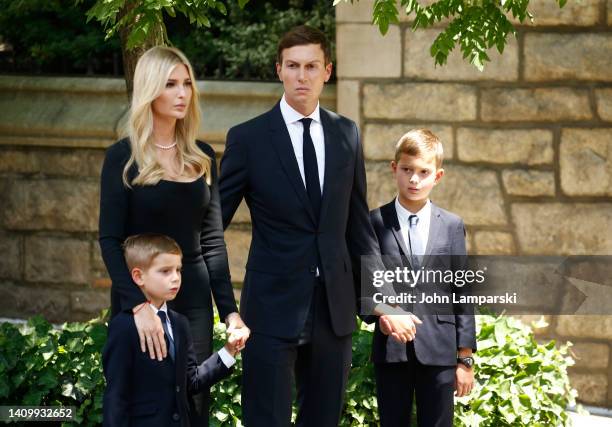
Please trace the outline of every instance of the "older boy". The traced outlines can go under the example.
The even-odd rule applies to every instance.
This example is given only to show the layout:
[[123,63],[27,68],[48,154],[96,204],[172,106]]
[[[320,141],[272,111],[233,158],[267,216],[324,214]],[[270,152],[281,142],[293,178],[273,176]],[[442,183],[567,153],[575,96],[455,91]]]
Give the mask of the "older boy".
[[108,427],[115,426],[189,426],[187,393],[197,393],[200,389],[208,387],[230,374],[230,368],[235,362],[234,357],[239,350],[236,337],[232,336],[220,350],[198,366],[196,360],[187,319],[180,314],[168,309],[166,302],[174,299],[181,286],[181,249],[173,239],[160,234],[143,234],[129,237],[124,242],[125,258],[133,279],[147,298],[147,303],[140,308],[154,311],[162,320],[169,356],[161,361],[151,358],[140,350],[136,327],[132,313],[123,312],[115,316],[109,324],[107,343],[103,353],[103,364],[107,385],[104,396],[103,411],[103,424]]
[[[374,336],[372,358],[375,365],[378,404],[382,427],[410,426],[413,400],[416,395],[417,426],[453,426],[453,391],[460,397],[470,393],[474,380],[472,352],[476,349],[475,326],[472,306],[452,303],[442,309],[417,303],[411,310],[422,320],[413,341],[403,344],[389,338],[391,330],[383,317],[377,325]],[[395,259],[402,259],[404,266],[412,269],[455,270],[463,268],[466,254],[464,224],[460,217],[438,207],[430,201],[429,195],[445,174],[442,168],[443,152],[441,141],[430,130],[416,129],[407,133],[399,140],[391,167],[398,191],[397,197],[389,203],[371,212],[371,220],[383,254]],[[428,284],[417,283],[415,293],[432,292]],[[449,286],[446,291],[457,292],[462,290]]]

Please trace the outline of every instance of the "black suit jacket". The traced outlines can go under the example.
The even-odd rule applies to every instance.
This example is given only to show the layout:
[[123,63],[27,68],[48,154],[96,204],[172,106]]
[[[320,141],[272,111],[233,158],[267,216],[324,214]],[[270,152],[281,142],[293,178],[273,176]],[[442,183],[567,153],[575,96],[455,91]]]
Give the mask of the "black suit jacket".
[[164,427],[175,424],[184,427],[189,426],[188,393],[196,393],[202,389],[208,389],[211,385],[228,376],[232,372],[223,363],[219,355],[215,353],[201,364],[197,364],[187,319],[174,311],[168,309],[168,314],[173,331],[176,351],[174,363],[169,355],[161,362],[150,359],[149,353],[141,353],[138,335],[131,313],[123,312],[116,315],[109,324],[107,341],[103,354],[103,367],[107,383],[104,395],[103,408],[103,425],[108,427],[123,426]]
[[325,282],[333,329],[337,336],[349,335],[355,328],[356,303],[359,292],[359,282],[353,275],[352,267],[360,255],[375,255],[380,252],[369,219],[366,194],[365,168],[358,130],[353,121],[321,108],[320,114],[325,140],[325,170],[320,217],[315,217],[302,180],[287,128],[278,103],[272,110],[245,123],[235,126],[229,130],[225,152],[221,162],[220,192],[224,227],[228,226],[243,197],[250,209],[252,224],[252,236],[240,306],[243,318],[253,331],[283,338],[296,338],[304,325],[310,304],[318,265]]
[[[414,346],[416,357],[422,364],[436,366],[448,366],[456,364],[457,348],[462,347],[476,349],[475,324],[473,306],[469,304],[452,304],[445,306],[424,304],[402,307],[416,314],[424,323],[418,326]],[[432,203],[429,235],[423,264],[426,269],[442,271],[463,269],[466,265],[465,231],[463,222],[460,217],[440,208]],[[394,269],[398,266],[411,266],[408,259],[409,253],[402,237],[395,207],[395,200],[370,212],[370,218],[379,242],[383,261],[388,269]],[[372,358],[375,363],[407,362],[406,346],[412,344],[402,344],[381,333],[377,322],[373,339]],[[465,293],[468,288],[451,286],[443,287],[436,286],[436,292],[442,294],[446,292]],[[418,283],[414,289],[418,300],[422,291],[431,292],[431,284]],[[405,284],[397,284],[396,293],[406,290]]]

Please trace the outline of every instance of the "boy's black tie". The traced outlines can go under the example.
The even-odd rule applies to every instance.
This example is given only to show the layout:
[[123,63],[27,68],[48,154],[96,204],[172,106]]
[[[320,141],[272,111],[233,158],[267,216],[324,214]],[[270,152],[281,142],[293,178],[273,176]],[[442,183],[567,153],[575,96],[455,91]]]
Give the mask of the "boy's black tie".
[[168,325],[166,312],[160,310],[157,313],[161,320],[169,353],[173,362],[175,359],[175,352],[174,341],[170,334]]
[[320,216],[321,198],[322,200],[317,159],[313,141],[310,134],[310,125],[313,119],[307,118],[302,118],[301,121],[303,125],[303,152],[304,170],[307,193],[315,215],[317,222]]

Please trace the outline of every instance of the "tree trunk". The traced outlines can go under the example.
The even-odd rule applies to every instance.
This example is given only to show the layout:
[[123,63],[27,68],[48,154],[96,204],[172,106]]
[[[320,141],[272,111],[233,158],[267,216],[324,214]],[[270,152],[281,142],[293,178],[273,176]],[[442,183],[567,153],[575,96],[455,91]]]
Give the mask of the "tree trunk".
[[[129,23],[121,28],[119,32],[121,43],[123,61],[124,75],[126,82],[126,87],[128,98],[131,102],[133,87],[133,77],[137,62],[142,54],[152,47],[165,44],[166,37],[165,28],[160,10],[159,24],[151,26],[146,38],[143,43],[129,50],[127,48],[127,42],[132,27]],[[137,5],[138,0],[131,0],[126,2],[124,7],[120,13],[118,19],[122,19],[127,14]],[[138,20],[138,16],[135,15],[134,22]]]

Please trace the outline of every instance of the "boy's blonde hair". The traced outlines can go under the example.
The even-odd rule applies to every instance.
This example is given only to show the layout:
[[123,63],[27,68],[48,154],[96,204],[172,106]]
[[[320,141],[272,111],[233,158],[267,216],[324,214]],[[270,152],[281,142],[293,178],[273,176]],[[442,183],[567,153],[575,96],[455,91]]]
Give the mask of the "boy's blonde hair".
[[439,138],[429,130],[420,128],[422,129],[412,129],[401,137],[396,145],[395,158],[395,162],[398,162],[402,153],[413,156],[424,157],[434,156],[436,165],[437,169],[441,168],[443,160],[443,149],[442,144]]
[[145,270],[149,268],[157,256],[161,254],[172,254],[182,256],[182,252],[179,246],[174,239],[162,234],[147,233],[130,236],[126,239],[123,245],[125,259],[130,271],[135,268]]

